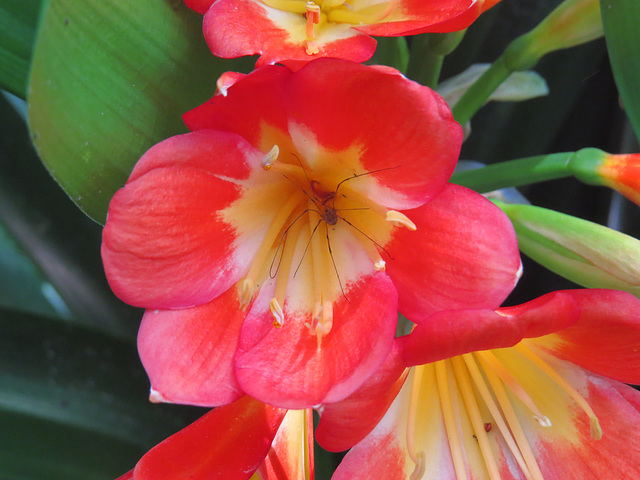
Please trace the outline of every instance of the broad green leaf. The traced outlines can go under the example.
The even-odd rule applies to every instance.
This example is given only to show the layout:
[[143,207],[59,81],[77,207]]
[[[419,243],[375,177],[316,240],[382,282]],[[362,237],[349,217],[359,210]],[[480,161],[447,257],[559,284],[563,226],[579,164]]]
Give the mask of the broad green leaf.
[[3,431],[0,446],[0,477],[4,480],[110,480],[130,469],[144,452],[203,413],[202,409],[147,403],[148,381],[138,362],[135,347],[100,334],[54,320],[0,309],[0,386],[0,427]]
[[[101,230],[99,225],[92,221],[77,208],[52,179],[33,149],[24,120],[4,98],[0,95],[0,123],[2,127],[0,137],[0,222],[6,229],[7,233],[15,242],[15,247],[28,257],[34,268],[23,267],[38,277],[34,270],[41,272],[45,293],[50,283],[70,310],[72,321],[85,324],[123,338],[134,338],[139,323],[140,311],[127,306],[115,298],[106,281],[100,256]],[[19,277],[18,266],[7,264],[5,269],[0,268],[4,287],[1,296],[11,296],[11,302],[3,305],[24,310],[24,303],[31,304],[26,310],[31,311],[38,305],[37,295],[32,296],[34,285],[23,284],[24,275]],[[18,262],[18,258],[11,254],[6,262]]]
[[0,4],[0,88],[7,90],[19,97],[25,99],[29,70],[38,19],[41,8],[42,0],[3,0]]
[[640,139],[640,91],[639,87],[640,81],[640,2],[636,0],[600,0],[601,10],[608,52],[614,75],[622,103],[634,129],[637,138]]
[[34,54],[29,93],[29,118],[34,142],[42,159],[52,174],[75,203],[94,220],[104,223],[109,201],[115,191],[124,184],[135,162],[152,145],[170,136],[186,131],[181,119],[183,113],[205,101],[213,95],[217,77],[225,70],[246,70],[251,60],[226,61],[215,58],[208,49],[202,37],[202,16],[190,11],[179,0],[139,0],[126,2],[111,0],[57,0],[50,3],[42,23]]

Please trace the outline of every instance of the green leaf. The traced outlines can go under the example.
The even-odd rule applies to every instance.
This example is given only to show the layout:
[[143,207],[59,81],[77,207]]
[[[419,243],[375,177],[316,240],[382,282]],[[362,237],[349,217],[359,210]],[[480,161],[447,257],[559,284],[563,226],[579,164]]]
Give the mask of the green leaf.
[[30,82],[29,109],[30,125],[36,147],[48,169],[75,203],[94,220],[104,223],[109,200],[116,190],[124,184],[135,162],[152,145],[170,136],[187,131],[180,118],[183,113],[205,101],[213,95],[217,77],[225,70],[245,70],[251,60],[223,61],[212,56],[202,37],[202,16],[187,9],[179,0],[138,0],[130,2],[95,0],[57,0],[50,3],[42,23],[35,50]]
[[137,360],[135,348],[127,343],[68,324],[37,316],[21,314],[0,308],[0,386],[0,424],[3,432],[0,447],[0,477],[4,480],[110,480],[130,469],[144,452],[203,413],[202,409],[150,404],[147,400],[148,382]]
[[[82,323],[123,338],[134,338],[141,314],[139,310],[127,306],[114,296],[106,281],[100,256],[101,228],[80,211],[76,207],[52,179],[33,149],[24,120],[4,98],[0,95],[0,123],[2,130],[0,137],[0,221],[15,242],[15,248],[23,252],[47,283],[51,284],[60,295],[72,314],[72,320]],[[0,266],[0,276],[8,288],[2,292],[12,301],[3,304],[23,311],[25,302],[31,305],[26,310],[31,312],[38,303],[35,297],[25,298],[29,288],[20,282],[15,266],[8,270]],[[19,260],[12,253],[6,262]],[[21,295],[10,295],[17,290]]]
[[36,32],[38,18],[41,8],[42,0],[3,0],[0,4],[0,88],[6,90],[23,99],[26,97],[29,69]]
[[605,36],[611,64],[622,103],[634,129],[636,136],[640,140],[640,90],[638,86],[640,82],[640,29],[637,24],[640,19],[640,2],[636,0],[601,0],[600,3]]

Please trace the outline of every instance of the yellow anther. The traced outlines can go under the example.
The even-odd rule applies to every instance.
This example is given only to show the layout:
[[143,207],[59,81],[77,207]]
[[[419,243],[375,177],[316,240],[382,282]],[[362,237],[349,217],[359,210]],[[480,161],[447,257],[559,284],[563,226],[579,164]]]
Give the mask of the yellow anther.
[[374,263],[374,269],[377,271],[385,271],[386,269],[386,263],[384,260],[380,259]]
[[393,210],[389,210],[386,214],[386,220],[396,225],[401,225],[407,228],[411,231],[416,231],[417,229],[416,225],[405,215],[403,213]]
[[308,40],[305,43],[305,48],[307,55],[314,55],[319,53],[319,48],[316,42]]
[[273,326],[277,328],[282,328],[284,321],[284,314],[281,305],[275,297],[271,299],[269,305],[270,311],[274,319]]
[[270,170],[273,164],[279,155],[279,149],[278,145],[274,145],[270,151],[265,155],[261,163],[264,170]]
[[254,281],[250,278],[246,277],[238,282],[237,286],[239,291],[238,293],[240,304],[241,309],[245,310],[244,309],[249,306],[253,299],[254,294],[255,290]]

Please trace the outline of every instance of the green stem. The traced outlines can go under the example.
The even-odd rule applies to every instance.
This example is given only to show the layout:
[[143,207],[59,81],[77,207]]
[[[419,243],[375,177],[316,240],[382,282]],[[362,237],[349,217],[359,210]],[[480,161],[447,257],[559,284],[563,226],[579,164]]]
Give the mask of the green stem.
[[570,160],[575,156],[576,152],[565,152],[553,154],[537,156],[503,162],[472,170],[456,173],[451,178],[451,182],[470,188],[478,192],[483,193],[508,187],[518,186],[572,176],[573,172],[569,165]]
[[466,124],[488,99],[493,92],[507,79],[512,72],[507,65],[503,54],[489,68],[464,94],[456,104],[451,108],[456,121],[463,125]]
[[411,42],[410,57],[407,73],[408,77],[423,85],[433,88],[437,85],[444,57],[443,55],[435,54],[431,51],[429,44],[430,41],[429,34],[424,34],[412,38]]

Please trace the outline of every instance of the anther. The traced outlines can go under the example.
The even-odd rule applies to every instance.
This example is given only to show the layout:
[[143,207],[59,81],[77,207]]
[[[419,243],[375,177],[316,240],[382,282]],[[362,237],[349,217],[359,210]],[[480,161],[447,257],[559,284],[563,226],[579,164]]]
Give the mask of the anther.
[[394,224],[399,226],[403,226],[407,228],[411,231],[416,231],[417,229],[416,225],[405,215],[403,213],[393,210],[389,210],[386,214],[386,220]]
[[270,311],[274,319],[273,326],[277,328],[282,328],[284,321],[284,314],[281,306],[275,297],[271,299],[269,305]]
[[264,170],[270,170],[273,164],[279,155],[279,149],[278,145],[274,145],[270,151],[265,155],[261,163]]
[[252,302],[254,294],[254,283],[252,279],[245,277],[238,282],[238,284],[240,307],[244,310]]
[[380,259],[374,263],[374,268],[376,271],[380,271],[384,272],[386,269],[386,263],[384,260]]
[[305,43],[305,50],[308,56],[309,55],[315,55],[319,53],[319,48],[316,42],[309,40],[308,39]]

